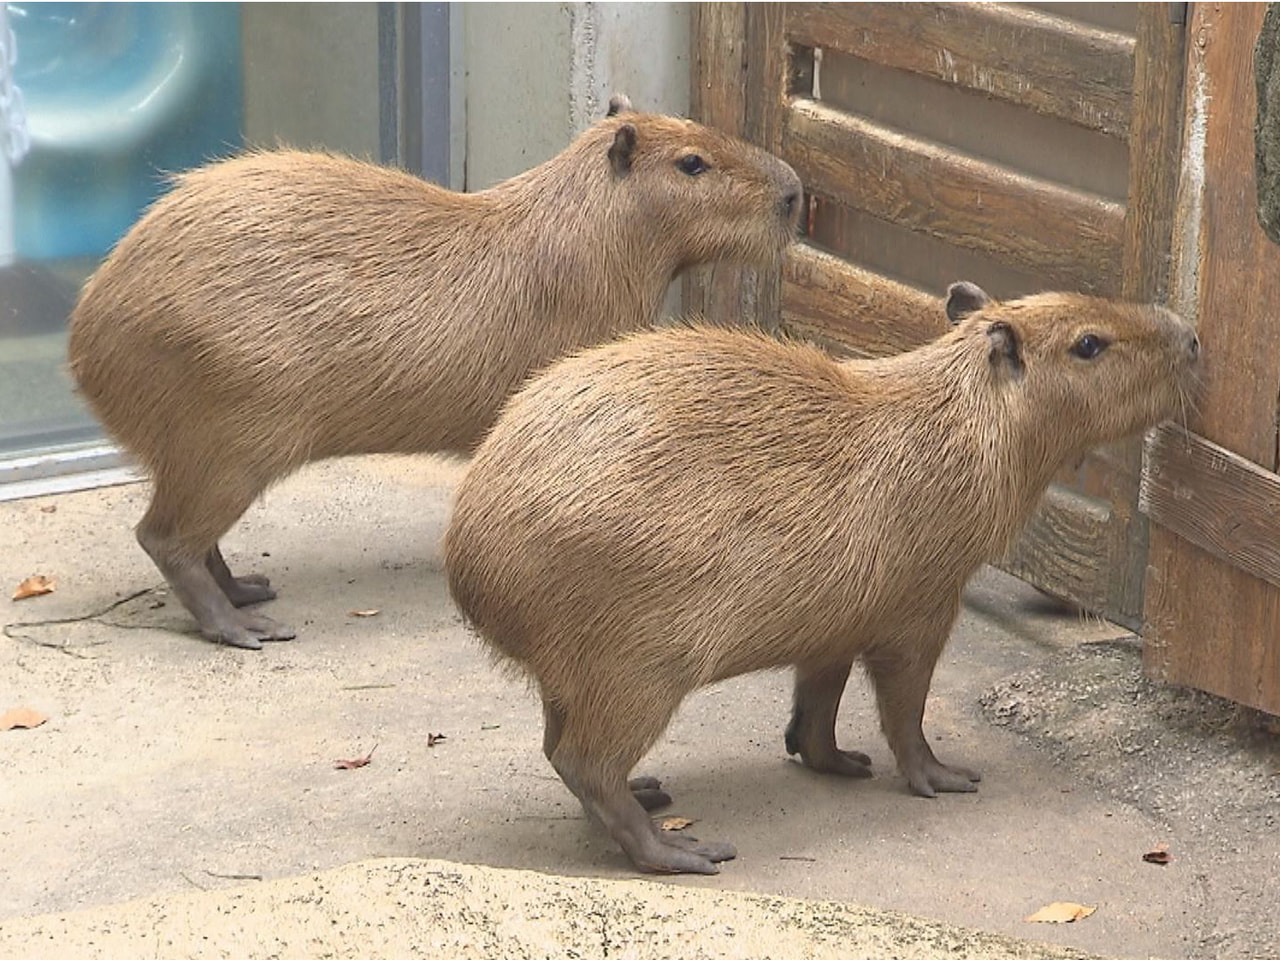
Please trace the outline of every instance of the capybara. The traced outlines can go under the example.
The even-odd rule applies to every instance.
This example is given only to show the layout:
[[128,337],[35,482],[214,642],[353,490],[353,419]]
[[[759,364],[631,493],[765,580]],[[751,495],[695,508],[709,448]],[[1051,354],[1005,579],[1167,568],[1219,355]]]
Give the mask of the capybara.
[[557,157],[490,190],[459,195],[404,172],[327,154],[287,150],[253,153],[188,173],[137,222],[86,285],[71,319],[70,363],[80,389],[105,427],[149,472],[155,489],[136,536],[207,638],[247,649],[295,636],[292,629],[239,607],[276,596],[262,576],[233,577],[222,557],[218,541],[266,488],[311,460],[363,453],[469,453],[493,422],[506,398],[533,372],[561,355],[654,322],[673,278],[692,265],[720,261],[775,265],[795,235],[802,187],[792,168],[764,151],[687,120],[634,112],[624,97],[613,98],[609,112]]
[[653,778],[626,780],[689,691],[749,671],[794,665],[797,677],[786,747],[817,771],[869,777],[868,756],[838,748],[834,730],[838,704],[854,661],[860,659],[875,688],[882,729],[911,790],[922,795],[976,789],[977,772],[937,761],[921,730],[931,675],[958,612],[962,587],[980,565],[1003,554],[1060,466],[1086,449],[1138,432],[1173,414],[1193,382],[1199,345],[1192,327],[1166,309],[1053,293],[998,304],[972,285],[956,285],[947,310],[960,324],[924,347],[886,359],[836,361],[815,348],[741,331],[695,327],[637,334],[559,361],[517,393],[480,447],[460,484],[444,547],[450,591],[467,619],[494,650],[524,668],[542,693],[546,755],[566,784],[642,871],[714,873],[734,848],[656,830],[644,810],[669,799]]

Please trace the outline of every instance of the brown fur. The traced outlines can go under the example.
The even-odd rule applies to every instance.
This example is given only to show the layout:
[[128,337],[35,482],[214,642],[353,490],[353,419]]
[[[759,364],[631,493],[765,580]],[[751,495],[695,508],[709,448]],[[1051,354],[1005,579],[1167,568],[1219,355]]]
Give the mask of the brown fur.
[[[107,429],[150,472],[156,487],[138,536],[209,638],[249,647],[293,633],[265,618],[234,610],[211,590],[215,582],[236,606],[274,596],[263,578],[233,578],[218,554],[217,542],[264,489],[310,460],[378,452],[470,452],[494,420],[503,402],[528,375],[554,358],[655,322],[671,280],[690,265],[723,260],[775,264],[794,233],[801,185],[789,166],[756,148],[685,120],[633,112],[619,99],[610,113],[554,159],[490,190],[467,195],[442,190],[409,174],[332,155],[287,151],[255,153],[188,173],[130,231],[85,288],[71,320],[70,361],[78,385]],[[676,163],[689,153],[702,156],[711,169],[690,177]]]
[[[567,783],[642,869],[710,872],[733,848],[675,840],[652,829],[642,809],[659,784],[624,780],[692,689],[752,670],[796,666],[796,702],[786,744],[812,768],[869,777],[868,757],[837,749],[833,723],[852,662],[861,659],[876,689],[884,732],[913,791],[972,790],[977,774],[938,763],[923,737],[921,721],[932,672],[957,614],[962,587],[979,565],[999,556],[1019,531],[1058,467],[1084,451],[1143,429],[1174,413],[1194,365],[1194,333],[1169,311],[1049,293],[1004,305],[984,301],[935,343],[893,358],[836,362],[815,349],[728,330],[684,329],[643,334],[560,361],[516,395],[475,457],[460,487],[444,547],[451,593],[480,636],[531,674],[545,702],[548,757]],[[1071,347],[1089,331],[1112,341],[1093,361],[1071,355]]]

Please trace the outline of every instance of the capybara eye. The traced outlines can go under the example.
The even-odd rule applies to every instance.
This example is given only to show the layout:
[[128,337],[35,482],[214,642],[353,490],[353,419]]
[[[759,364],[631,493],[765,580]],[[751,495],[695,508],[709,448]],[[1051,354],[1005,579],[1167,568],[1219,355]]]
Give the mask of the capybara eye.
[[1094,359],[1104,351],[1109,344],[1106,340],[1094,334],[1085,334],[1074,343],[1071,349],[1071,353],[1080,358],[1086,360]]
[[677,167],[684,173],[690,176],[696,176],[706,171],[709,167],[700,155],[694,154],[690,154],[681,157],[677,162]]

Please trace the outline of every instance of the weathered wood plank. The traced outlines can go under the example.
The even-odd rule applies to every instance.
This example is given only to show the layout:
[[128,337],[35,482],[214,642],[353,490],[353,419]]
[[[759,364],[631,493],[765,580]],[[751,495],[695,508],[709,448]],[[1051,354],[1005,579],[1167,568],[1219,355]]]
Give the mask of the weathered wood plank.
[[[1129,145],[1129,196],[1125,207],[1122,297],[1132,301],[1167,302],[1170,264],[1180,162],[1182,97],[1185,65],[1185,26],[1172,23],[1164,4],[1139,4],[1135,53],[1134,86]],[[1148,524],[1137,508],[1139,478],[1142,467],[1142,444],[1137,439],[1117,448],[1118,464],[1111,472],[1108,497],[1114,520],[1109,548],[1113,561],[1110,608],[1127,624],[1140,625],[1143,612],[1143,589],[1149,544]]]
[[[740,137],[746,136],[747,92],[747,5],[743,3],[699,3],[691,6],[691,118]],[[687,273],[683,288],[684,313],[698,314],[720,323],[740,323],[743,312],[743,269],[727,265],[716,268],[704,268]]]
[[[752,93],[747,102],[745,137],[773,153],[779,153],[785,108],[791,85],[791,62],[784,32],[784,5],[779,3],[748,3],[747,16],[748,57],[747,68],[747,87]],[[781,269],[762,270],[749,268],[743,272],[743,290],[744,308],[751,321],[770,332],[777,332],[780,324]]]
[[1055,484],[1049,488],[1018,541],[999,565],[1005,570],[1087,610],[1098,612],[1106,611],[1109,600],[1110,567],[1108,547],[1112,520],[1109,505]]
[[879,217],[1022,266],[1044,276],[1049,283],[1104,295],[1118,294],[1121,285],[1124,206],[1003,168],[835,110],[813,100],[794,100],[787,115],[784,157],[796,168],[806,186]]
[[1142,509],[1161,526],[1248,574],[1280,587],[1280,476],[1181,428],[1169,426],[1152,432],[1146,441],[1140,503]]
[[850,4],[800,3],[788,5],[786,31],[793,43],[831,49],[973,90],[1121,138],[1128,135],[1135,41],[1127,34],[1098,29],[1038,11],[1000,3],[947,3],[872,3]]
[[[1249,56],[1264,14],[1263,4],[1192,4],[1187,47],[1187,151],[1183,159],[1193,172],[1181,181],[1173,303],[1196,320],[1205,353],[1204,387],[1191,428],[1209,441],[1272,473],[1277,467],[1277,394],[1280,372],[1280,253],[1257,224],[1253,178],[1253,122],[1256,93]],[[1280,715],[1280,589],[1153,522],[1146,584],[1144,658],[1149,671],[1171,682],[1193,686]],[[1250,502],[1237,500],[1221,506],[1243,521]]]
[[802,243],[789,254],[783,273],[782,316],[784,330],[789,334],[802,336],[824,344],[835,344],[842,353],[866,357],[886,356],[908,350],[937,336],[947,328],[943,300],[918,289],[861,268]]

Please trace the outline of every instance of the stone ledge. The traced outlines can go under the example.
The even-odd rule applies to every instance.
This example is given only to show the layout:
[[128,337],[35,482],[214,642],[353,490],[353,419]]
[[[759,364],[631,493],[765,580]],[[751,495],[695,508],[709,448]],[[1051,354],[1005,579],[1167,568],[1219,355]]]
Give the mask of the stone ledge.
[[175,894],[63,914],[16,918],[0,924],[0,956],[33,960],[171,958],[198,960],[336,960],[410,958],[417,960],[619,960],[732,958],[878,960],[991,960],[1087,960],[1088,954],[973,931],[904,915],[833,902],[809,901],[684,887],[674,883],[563,877],[427,860],[389,859],[359,862],[330,871],[220,890]]

